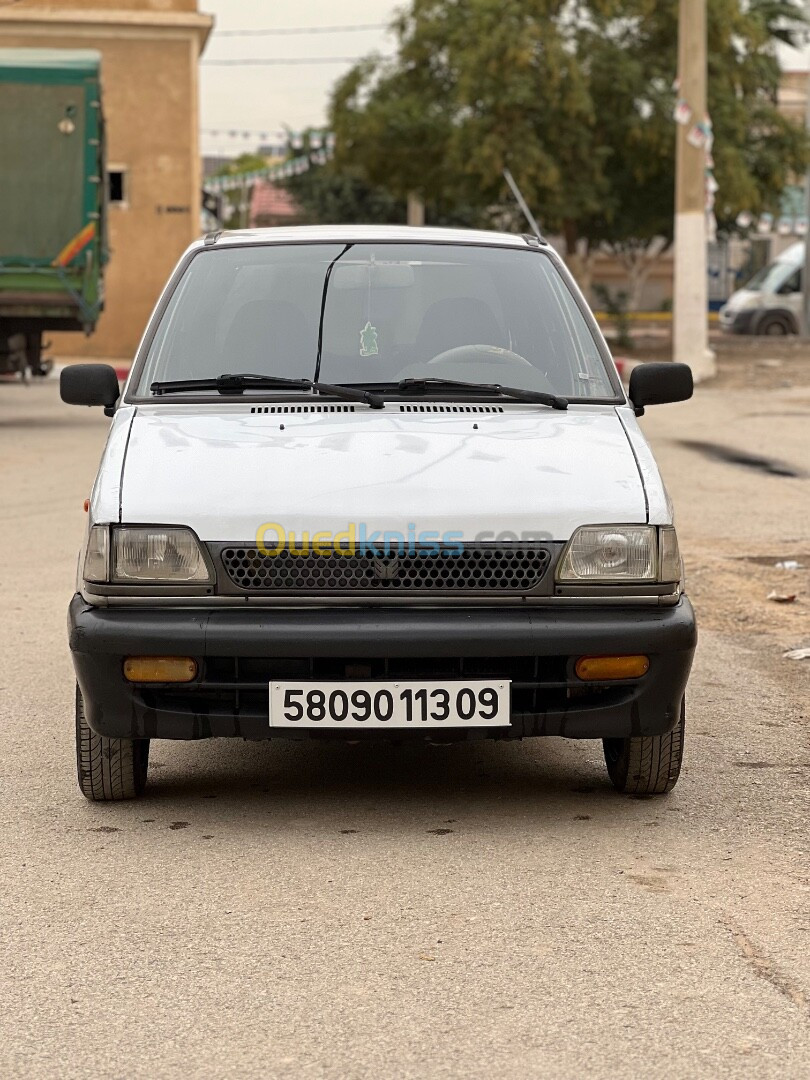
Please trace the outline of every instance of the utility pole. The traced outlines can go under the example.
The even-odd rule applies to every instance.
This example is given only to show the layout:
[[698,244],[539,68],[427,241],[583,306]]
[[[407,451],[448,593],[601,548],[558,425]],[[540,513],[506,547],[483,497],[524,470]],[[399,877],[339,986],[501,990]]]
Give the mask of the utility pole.
[[690,365],[696,382],[713,377],[715,373],[714,354],[708,345],[708,310],[705,145],[694,145],[689,138],[704,121],[707,114],[707,55],[706,0],[679,0],[678,71],[678,96],[691,110],[690,122],[677,124],[675,221],[674,244],[675,268],[673,317],[673,359]]

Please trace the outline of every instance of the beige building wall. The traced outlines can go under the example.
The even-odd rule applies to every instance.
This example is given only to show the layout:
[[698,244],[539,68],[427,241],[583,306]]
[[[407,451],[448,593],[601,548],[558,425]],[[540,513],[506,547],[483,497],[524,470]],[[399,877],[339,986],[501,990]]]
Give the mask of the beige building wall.
[[125,170],[125,202],[108,208],[110,260],[105,275],[105,309],[91,338],[77,334],[53,334],[51,354],[127,359],[133,356],[149,314],[176,260],[188,244],[199,235],[201,178],[198,139],[198,61],[214,19],[197,12],[197,0],[20,0],[10,8],[0,7],[0,47],[95,48],[102,53],[103,104],[106,124],[108,168]]
[[781,112],[797,123],[803,126],[806,118],[806,109],[809,72],[796,70],[782,73],[778,96],[778,105]]

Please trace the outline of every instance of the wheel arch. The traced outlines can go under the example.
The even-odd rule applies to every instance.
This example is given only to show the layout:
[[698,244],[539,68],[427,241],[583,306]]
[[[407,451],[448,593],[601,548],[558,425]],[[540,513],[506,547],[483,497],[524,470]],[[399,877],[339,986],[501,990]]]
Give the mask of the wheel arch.
[[753,322],[751,333],[756,335],[761,333],[761,328],[770,321],[778,320],[782,322],[788,333],[795,334],[799,332],[798,322],[793,312],[786,308],[782,307],[764,309]]

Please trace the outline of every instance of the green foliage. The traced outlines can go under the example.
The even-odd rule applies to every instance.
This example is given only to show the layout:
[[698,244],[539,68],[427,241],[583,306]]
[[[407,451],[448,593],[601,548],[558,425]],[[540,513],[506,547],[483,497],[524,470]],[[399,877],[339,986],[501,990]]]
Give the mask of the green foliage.
[[803,172],[808,165],[808,143],[805,131],[783,116],[776,108],[780,73],[774,42],[795,40],[802,12],[786,0],[752,0],[743,8],[734,0],[711,0],[709,7],[709,105],[716,132],[714,155],[719,188],[715,213],[721,228],[733,229],[736,216],[742,211],[778,213],[780,197],[792,174]]
[[257,171],[266,167],[268,162],[266,158],[260,155],[254,153],[246,152],[221,166],[214,174],[216,176],[236,176]]
[[290,193],[300,210],[300,219],[303,224],[340,224],[345,223],[372,224],[400,223],[405,217],[405,203],[383,187],[373,185],[363,178],[359,170],[337,169],[331,161],[324,164],[317,164],[317,156],[321,146],[320,131],[307,130],[297,139],[295,147],[289,142],[287,153],[290,158],[305,156],[310,160],[310,168],[305,172],[278,182]]
[[[504,198],[503,168],[509,166],[531,205],[542,207],[544,220],[560,219],[567,210],[595,212],[599,205],[600,187],[599,164],[590,153],[588,130],[592,120],[592,109],[577,60],[568,46],[570,32],[556,16],[560,5],[552,0],[416,0],[398,22],[399,51],[393,63],[372,59],[359,64],[338,84],[333,100],[332,125],[337,135],[337,164],[359,166],[370,180],[387,186],[404,198],[410,190],[421,192],[430,206],[437,200],[473,207],[482,218]],[[568,184],[568,175],[577,175],[577,184]]]
[[634,345],[630,329],[630,320],[628,314],[628,303],[629,297],[627,291],[619,291],[612,293],[604,284],[596,283],[592,287],[595,298],[605,312],[613,321],[615,332],[615,345],[626,351],[632,351]]
[[301,222],[307,224],[331,224],[354,223],[358,224],[401,223],[405,218],[405,204],[383,188],[371,185],[359,177],[347,171],[335,169],[332,163],[321,166],[313,165],[309,171],[280,182],[292,196],[301,211]]
[[[281,182],[300,208],[302,222],[308,224],[402,224],[406,218],[406,197],[380,184],[375,184],[364,178],[363,171],[345,160],[339,165],[332,161],[322,164],[316,164],[315,156],[320,146],[319,141],[313,141],[313,132],[305,132],[298,149],[288,148],[289,157],[307,155],[311,163],[309,170]],[[472,226],[480,223],[480,216],[468,207],[452,205],[445,207],[439,201],[433,207],[432,222],[439,225]]]
[[[334,88],[330,121],[337,138],[335,168],[403,200],[409,191],[418,191],[426,201],[429,221],[437,222],[436,208],[463,206],[465,219],[484,224],[507,206],[517,227],[525,227],[512,209],[501,173],[509,167],[546,232],[563,233],[570,253],[580,241],[621,245],[671,237],[674,197],[675,124],[672,117],[677,56],[677,0],[414,0],[395,23],[399,46],[392,61],[372,57],[356,65]],[[776,111],[779,71],[776,40],[792,40],[802,20],[800,7],[789,0],[708,0],[709,109],[714,125],[718,224],[729,229],[740,211],[774,210],[790,174],[804,170],[808,157],[808,137]]]

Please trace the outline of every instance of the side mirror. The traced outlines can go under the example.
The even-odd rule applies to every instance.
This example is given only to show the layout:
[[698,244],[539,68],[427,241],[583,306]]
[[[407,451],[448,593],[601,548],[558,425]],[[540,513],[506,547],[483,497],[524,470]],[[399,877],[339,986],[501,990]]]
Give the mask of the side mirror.
[[60,394],[63,401],[68,404],[91,406],[104,406],[105,411],[111,411],[120,395],[119,383],[115,370],[110,366],[102,364],[77,364],[65,366],[60,375]]
[[693,393],[693,378],[691,369],[687,364],[670,362],[658,363],[641,363],[633,369],[630,378],[628,395],[635,409],[637,415],[643,415],[645,406],[649,405],[682,401],[691,398]]

